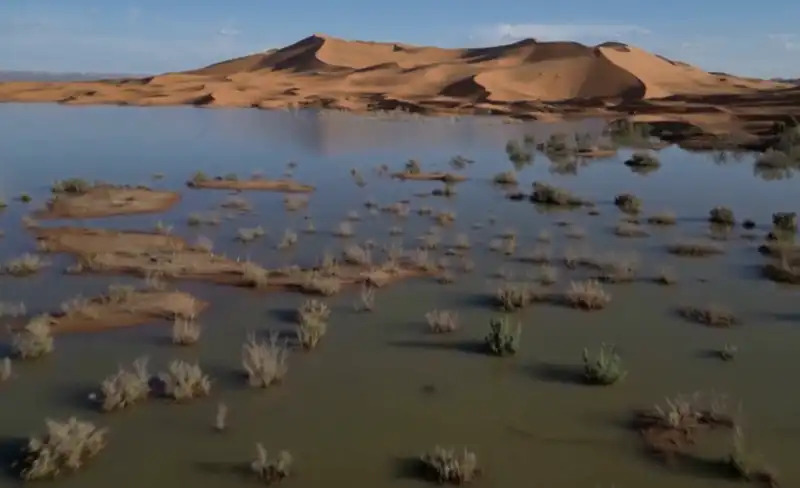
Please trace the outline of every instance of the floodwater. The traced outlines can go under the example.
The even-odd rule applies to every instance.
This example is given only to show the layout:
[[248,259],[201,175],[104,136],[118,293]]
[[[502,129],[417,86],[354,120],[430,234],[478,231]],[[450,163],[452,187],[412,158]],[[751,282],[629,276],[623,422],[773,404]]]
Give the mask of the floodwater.
[[[710,463],[690,462],[666,466],[645,454],[638,435],[625,425],[632,412],[681,393],[716,392],[744,414],[746,437],[755,451],[779,471],[784,487],[800,484],[800,389],[795,387],[800,328],[797,291],[765,281],[758,274],[757,241],[742,239],[738,228],[725,243],[724,256],[696,259],[667,255],[665,245],[675,239],[707,235],[707,210],[722,204],[767,229],[772,212],[797,210],[800,196],[793,179],[766,181],[754,175],[751,155],[722,165],[706,154],[689,154],[672,147],[660,151],[661,169],[647,175],[634,174],[621,163],[630,152],[580,168],[577,175],[554,175],[544,155],[518,173],[524,190],[535,180],[556,184],[598,203],[599,217],[585,211],[542,213],[529,203],[509,201],[490,181],[493,174],[512,168],[503,150],[507,139],[533,133],[541,140],[553,131],[600,132],[602,121],[561,124],[513,124],[473,119],[388,119],[329,114],[181,108],[74,107],[0,104],[0,192],[10,206],[0,214],[2,260],[35,250],[19,219],[47,197],[52,180],[71,177],[184,189],[184,201],[164,214],[88,220],[71,224],[149,230],[159,221],[173,225],[175,233],[192,239],[200,233],[214,240],[218,251],[275,266],[309,262],[344,245],[329,232],[354,209],[362,215],[355,240],[411,245],[435,222],[414,212],[405,220],[369,214],[363,203],[371,198],[384,205],[409,198],[414,209],[425,206],[457,213],[455,224],[443,230],[445,243],[462,233],[470,237],[476,269],[448,286],[429,280],[407,281],[378,291],[375,313],[355,312],[356,290],[327,299],[333,310],[329,331],[317,351],[293,354],[285,384],[265,391],[248,389],[238,375],[241,345],[247,332],[291,328],[291,313],[305,298],[295,294],[267,294],[189,282],[176,285],[212,302],[201,318],[205,333],[197,347],[180,348],[169,343],[169,326],[158,324],[104,333],[58,336],[55,354],[34,363],[15,362],[14,378],[0,386],[0,442],[42,431],[44,418],[80,417],[110,428],[109,447],[83,471],[58,481],[65,487],[245,486],[253,483],[235,468],[252,460],[259,441],[272,453],[285,448],[295,456],[295,474],[285,486],[415,487],[427,484],[409,473],[409,461],[437,444],[475,450],[485,473],[477,486],[616,487],[734,487]],[[535,268],[488,251],[489,240],[507,229],[517,230],[520,252],[534,248],[539,231],[550,230],[555,257],[569,247],[638,254],[645,278],[665,264],[675,268],[681,280],[671,288],[645,282],[607,286],[614,298],[606,310],[589,313],[548,305],[535,305],[517,315],[523,326],[521,351],[511,358],[495,358],[470,351],[471,340],[481,341],[495,312],[485,304],[500,268],[524,281]],[[197,359],[214,380],[212,396],[184,406],[158,400],[118,413],[98,414],[87,405],[86,396],[105,376],[143,354],[157,370],[173,358]],[[214,227],[187,227],[188,214],[215,210],[227,192],[185,189],[184,183],[194,172],[280,175],[296,160],[295,179],[318,186],[306,211],[286,213],[280,193],[247,193],[255,211]],[[70,258],[57,255],[50,269],[30,278],[0,277],[0,300],[26,303],[30,314],[53,309],[69,297],[99,293],[109,284],[136,280],[61,275]],[[436,184],[392,181],[374,172],[381,163],[396,169],[413,157],[426,169],[445,169],[456,154],[475,160],[454,198],[424,197]],[[603,342],[616,344],[629,373],[623,382],[606,388],[574,384],[557,371],[581,365],[582,348],[596,349]],[[671,209],[680,217],[677,227],[650,228],[650,238],[624,239],[612,232],[621,215],[613,204],[613,196],[626,191],[643,197],[645,215]],[[675,307],[711,303],[726,305],[742,317],[742,326],[716,330],[680,319]],[[459,311],[461,328],[449,337],[428,334],[423,315],[434,308]],[[268,236],[246,245],[233,242],[237,227],[265,227]],[[218,401],[229,406],[229,429],[221,434],[211,429]],[[301,234],[296,249],[281,252],[275,247],[287,227]],[[722,362],[706,352],[734,343],[741,351],[734,361]],[[567,239],[559,221],[568,220],[587,231],[584,240]],[[560,268],[559,290],[580,274]],[[363,189],[354,184],[349,169],[357,168],[368,181]],[[303,234],[307,215],[315,223],[317,234]],[[726,455],[724,450],[699,449],[709,459]],[[391,226],[403,226],[404,236],[390,237]],[[14,199],[24,192],[34,197],[28,205]],[[12,477],[0,477],[0,486],[14,486]]]

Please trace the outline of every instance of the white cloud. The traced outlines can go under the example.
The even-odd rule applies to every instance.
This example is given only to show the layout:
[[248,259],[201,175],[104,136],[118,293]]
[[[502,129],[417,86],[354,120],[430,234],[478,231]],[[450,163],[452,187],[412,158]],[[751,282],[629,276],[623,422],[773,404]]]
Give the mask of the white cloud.
[[557,40],[595,42],[618,40],[631,37],[648,35],[652,32],[645,27],[630,24],[511,24],[506,23],[480,28],[470,38],[476,41],[484,43],[497,43],[512,42],[528,38],[533,38],[538,40],[547,41]]

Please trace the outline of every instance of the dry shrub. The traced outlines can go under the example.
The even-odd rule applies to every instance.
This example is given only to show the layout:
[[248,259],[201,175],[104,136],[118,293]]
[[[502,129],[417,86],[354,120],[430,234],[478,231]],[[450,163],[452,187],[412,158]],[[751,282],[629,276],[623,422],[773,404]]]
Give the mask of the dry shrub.
[[19,469],[22,479],[26,481],[55,478],[61,474],[73,472],[78,470],[105,448],[106,444],[107,429],[97,427],[92,423],[79,420],[72,416],[65,423],[49,419],[45,419],[46,431],[44,437],[32,437],[28,442],[19,461],[14,463],[15,467]]
[[430,330],[435,333],[447,333],[452,332],[458,329],[458,313],[446,310],[433,310],[425,314],[426,321]]
[[103,380],[100,387],[100,396],[91,393],[90,399],[99,403],[102,410],[106,412],[123,409],[145,400],[149,397],[151,391],[150,384],[150,376],[147,369],[148,363],[148,357],[140,357],[133,362],[131,370],[120,367],[117,372]]
[[678,279],[676,271],[672,267],[666,266],[662,266],[657,270],[656,275],[654,279],[655,282],[664,285],[671,285],[677,283]]
[[626,193],[615,196],[614,203],[621,211],[630,214],[638,214],[641,209],[642,202],[639,198],[632,194]]
[[648,237],[650,234],[643,228],[639,225],[625,222],[621,222],[615,227],[614,232],[617,236],[624,237],[639,238]]
[[455,449],[447,449],[437,446],[431,452],[422,454],[420,459],[426,477],[443,484],[443,483],[458,485],[465,484],[473,481],[480,475],[480,471],[476,454],[470,451],[465,448],[458,454]]
[[675,225],[677,222],[677,216],[671,212],[665,211],[651,216],[647,218],[647,223],[653,225],[659,225],[664,226]]
[[718,243],[704,240],[695,239],[676,242],[668,245],[667,250],[672,254],[684,257],[707,257],[722,254],[725,252],[725,248]]
[[40,315],[30,320],[23,328],[14,331],[12,335],[11,346],[13,355],[21,359],[36,359],[51,353],[54,349],[54,339],[52,333],[51,318],[47,315]]
[[164,395],[171,398],[176,401],[185,401],[200,397],[206,396],[210,393],[211,387],[211,382],[208,376],[204,374],[198,363],[193,364],[180,360],[174,360],[169,363],[167,371],[159,373],[158,378],[162,385]]
[[611,302],[611,294],[605,291],[599,281],[595,280],[584,280],[586,281],[571,282],[568,289],[565,294],[566,302],[572,307],[585,310],[599,310],[604,308]]
[[250,463],[250,469],[260,481],[267,485],[278,482],[290,475],[293,462],[293,457],[289,452],[284,450],[279,452],[277,458],[270,459],[266,450],[261,443],[256,443],[256,458]]
[[171,333],[173,343],[179,345],[191,345],[197,343],[200,338],[202,330],[201,326],[197,323],[193,317],[174,317]]
[[248,334],[246,342],[242,345],[242,366],[247,376],[248,384],[254,388],[265,388],[282,382],[288,370],[287,360],[289,353],[285,342],[278,343],[278,332],[271,332],[266,342],[256,340],[255,334]]
[[740,320],[735,314],[725,307],[717,304],[711,304],[702,307],[690,306],[686,306],[682,307],[678,310],[679,314],[688,320],[713,327],[728,327],[740,324]]
[[49,265],[49,262],[34,254],[26,253],[11,260],[4,265],[2,269],[3,273],[13,276],[21,277],[31,275],[39,272],[40,270]]
[[303,348],[309,350],[315,348],[326,333],[328,325],[327,322],[330,314],[330,310],[326,304],[317,300],[312,299],[305,301],[297,311],[298,317],[298,324],[296,330],[297,338]]

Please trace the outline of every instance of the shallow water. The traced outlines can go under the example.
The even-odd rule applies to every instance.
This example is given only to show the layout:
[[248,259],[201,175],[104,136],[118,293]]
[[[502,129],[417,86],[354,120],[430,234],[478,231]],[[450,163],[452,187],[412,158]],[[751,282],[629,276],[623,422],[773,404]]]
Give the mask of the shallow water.
[[[15,378],[0,387],[0,442],[40,431],[43,418],[76,415],[111,428],[109,448],[84,471],[61,481],[63,486],[246,486],[235,467],[250,460],[259,441],[269,450],[289,449],[295,457],[297,476],[285,482],[288,486],[423,486],[407,472],[407,460],[438,444],[473,448],[486,472],[479,486],[618,487],[722,487],[734,484],[701,462],[668,468],[644,455],[638,436],[624,425],[632,409],[648,406],[679,393],[718,391],[744,411],[748,436],[755,449],[780,471],[784,487],[800,483],[800,466],[792,462],[800,448],[800,394],[793,384],[800,332],[796,290],[767,283],[758,276],[756,242],[740,239],[738,228],[725,244],[726,255],[707,259],[684,259],[666,254],[665,245],[675,239],[707,234],[706,214],[713,205],[729,205],[740,218],[755,218],[763,233],[772,212],[796,209],[800,198],[793,180],[766,182],[753,176],[752,157],[721,166],[707,155],[686,153],[671,147],[660,152],[662,168],[646,176],[631,173],[622,163],[629,151],[580,169],[577,176],[553,175],[543,155],[519,173],[523,190],[534,180],[555,183],[597,202],[601,216],[589,216],[585,210],[543,214],[527,203],[509,201],[490,182],[492,174],[512,168],[503,151],[507,139],[534,132],[540,140],[553,131],[601,131],[600,120],[558,125],[511,124],[475,119],[425,119],[389,120],[329,114],[178,108],[73,107],[0,104],[0,190],[10,206],[1,215],[0,257],[5,260],[34,248],[19,219],[46,198],[53,179],[73,177],[178,188],[195,172],[281,175],[289,160],[298,162],[294,179],[319,186],[306,212],[286,213],[279,194],[246,193],[256,211],[212,227],[188,228],[187,215],[217,209],[227,192],[185,189],[183,202],[165,214],[88,220],[77,225],[149,229],[158,221],[174,225],[174,233],[192,238],[201,233],[213,239],[218,251],[269,264],[307,263],[344,243],[329,233],[353,209],[361,214],[356,240],[397,241],[408,247],[435,222],[414,212],[406,221],[368,213],[362,204],[371,197],[383,205],[410,198],[414,209],[424,206],[457,212],[456,222],[442,232],[446,243],[462,232],[470,237],[476,270],[450,286],[422,279],[379,290],[376,313],[355,313],[356,293],[346,292],[328,300],[333,309],[330,331],[317,351],[292,355],[285,385],[265,391],[249,391],[238,376],[240,347],[247,331],[291,328],[291,313],[305,298],[294,294],[268,294],[188,282],[177,286],[212,302],[202,319],[205,334],[197,347],[183,349],[169,344],[169,328],[159,324],[99,334],[58,337],[56,353],[38,363],[15,363]],[[550,305],[533,306],[519,316],[524,326],[521,352],[513,358],[497,359],[472,352],[472,342],[481,340],[495,312],[486,306],[486,295],[498,281],[490,275],[501,267],[523,281],[534,268],[487,251],[489,240],[506,229],[517,230],[520,252],[533,247],[540,230],[551,230],[555,257],[569,246],[639,254],[644,278],[666,263],[676,269],[681,281],[670,288],[648,283],[608,285],[614,300],[604,312],[586,313]],[[215,381],[212,397],[185,406],[157,401],[116,414],[96,415],[84,399],[103,377],[144,353],[158,369],[172,358],[198,359]],[[70,259],[59,255],[50,270],[26,279],[0,277],[2,302],[24,301],[32,313],[49,310],[76,294],[94,295],[111,283],[136,280],[59,274]],[[456,153],[475,160],[454,198],[414,196],[437,187],[432,183],[401,183],[377,176],[374,168],[384,163],[396,169],[413,157],[426,169],[444,169]],[[580,364],[582,348],[597,348],[602,341],[617,344],[630,374],[623,382],[607,389],[576,385],[559,372]],[[671,208],[680,218],[676,227],[652,229],[649,239],[623,239],[612,234],[620,215],[611,200],[622,191],[642,196],[646,215]],[[741,315],[743,326],[721,331],[685,322],[674,314],[677,305],[724,303]],[[423,315],[433,308],[458,310],[462,328],[450,337],[428,335]],[[285,228],[302,231],[307,214],[319,232],[301,235],[296,250],[275,250]],[[265,226],[268,236],[246,246],[233,241],[237,227]],[[703,354],[727,343],[739,345],[741,351],[734,362],[724,363]],[[218,434],[210,427],[219,400],[230,406],[229,430]],[[559,220],[567,220],[587,230],[583,241],[567,239]],[[354,185],[348,171],[356,167],[369,181],[363,189]],[[561,269],[557,290],[582,273]],[[11,200],[25,191],[34,198],[30,205]],[[388,228],[402,225],[405,236],[390,238]],[[1,477],[0,486],[15,485],[13,478]]]

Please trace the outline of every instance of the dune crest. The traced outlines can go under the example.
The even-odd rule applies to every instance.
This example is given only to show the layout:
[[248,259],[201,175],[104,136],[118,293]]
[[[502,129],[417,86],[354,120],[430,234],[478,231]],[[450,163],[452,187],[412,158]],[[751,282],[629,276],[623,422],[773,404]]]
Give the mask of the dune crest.
[[799,87],[781,82],[738,77],[722,73],[709,73],[685,63],[673,61],[629,45],[611,42],[589,47],[575,42],[538,42],[530,38],[506,45],[467,49],[453,49],[384,42],[350,41],[318,33],[285,47],[225,61],[194,70],[150,77],[78,82],[0,82],[0,102],[57,102],[67,104],[179,105],[271,108],[288,107],[336,108],[357,111],[402,109],[430,113],[489,113],[526,117],[543,113],[602,114],[636,111],[649,114],[668,112],[675,114],[703,113],[734,118],[736,110],[720,110],[718,106],[743,107],[749,113],[772,104],[775,114],[775,97],[791,96],[792,111],[784,104],[783,111],[797,113]]

